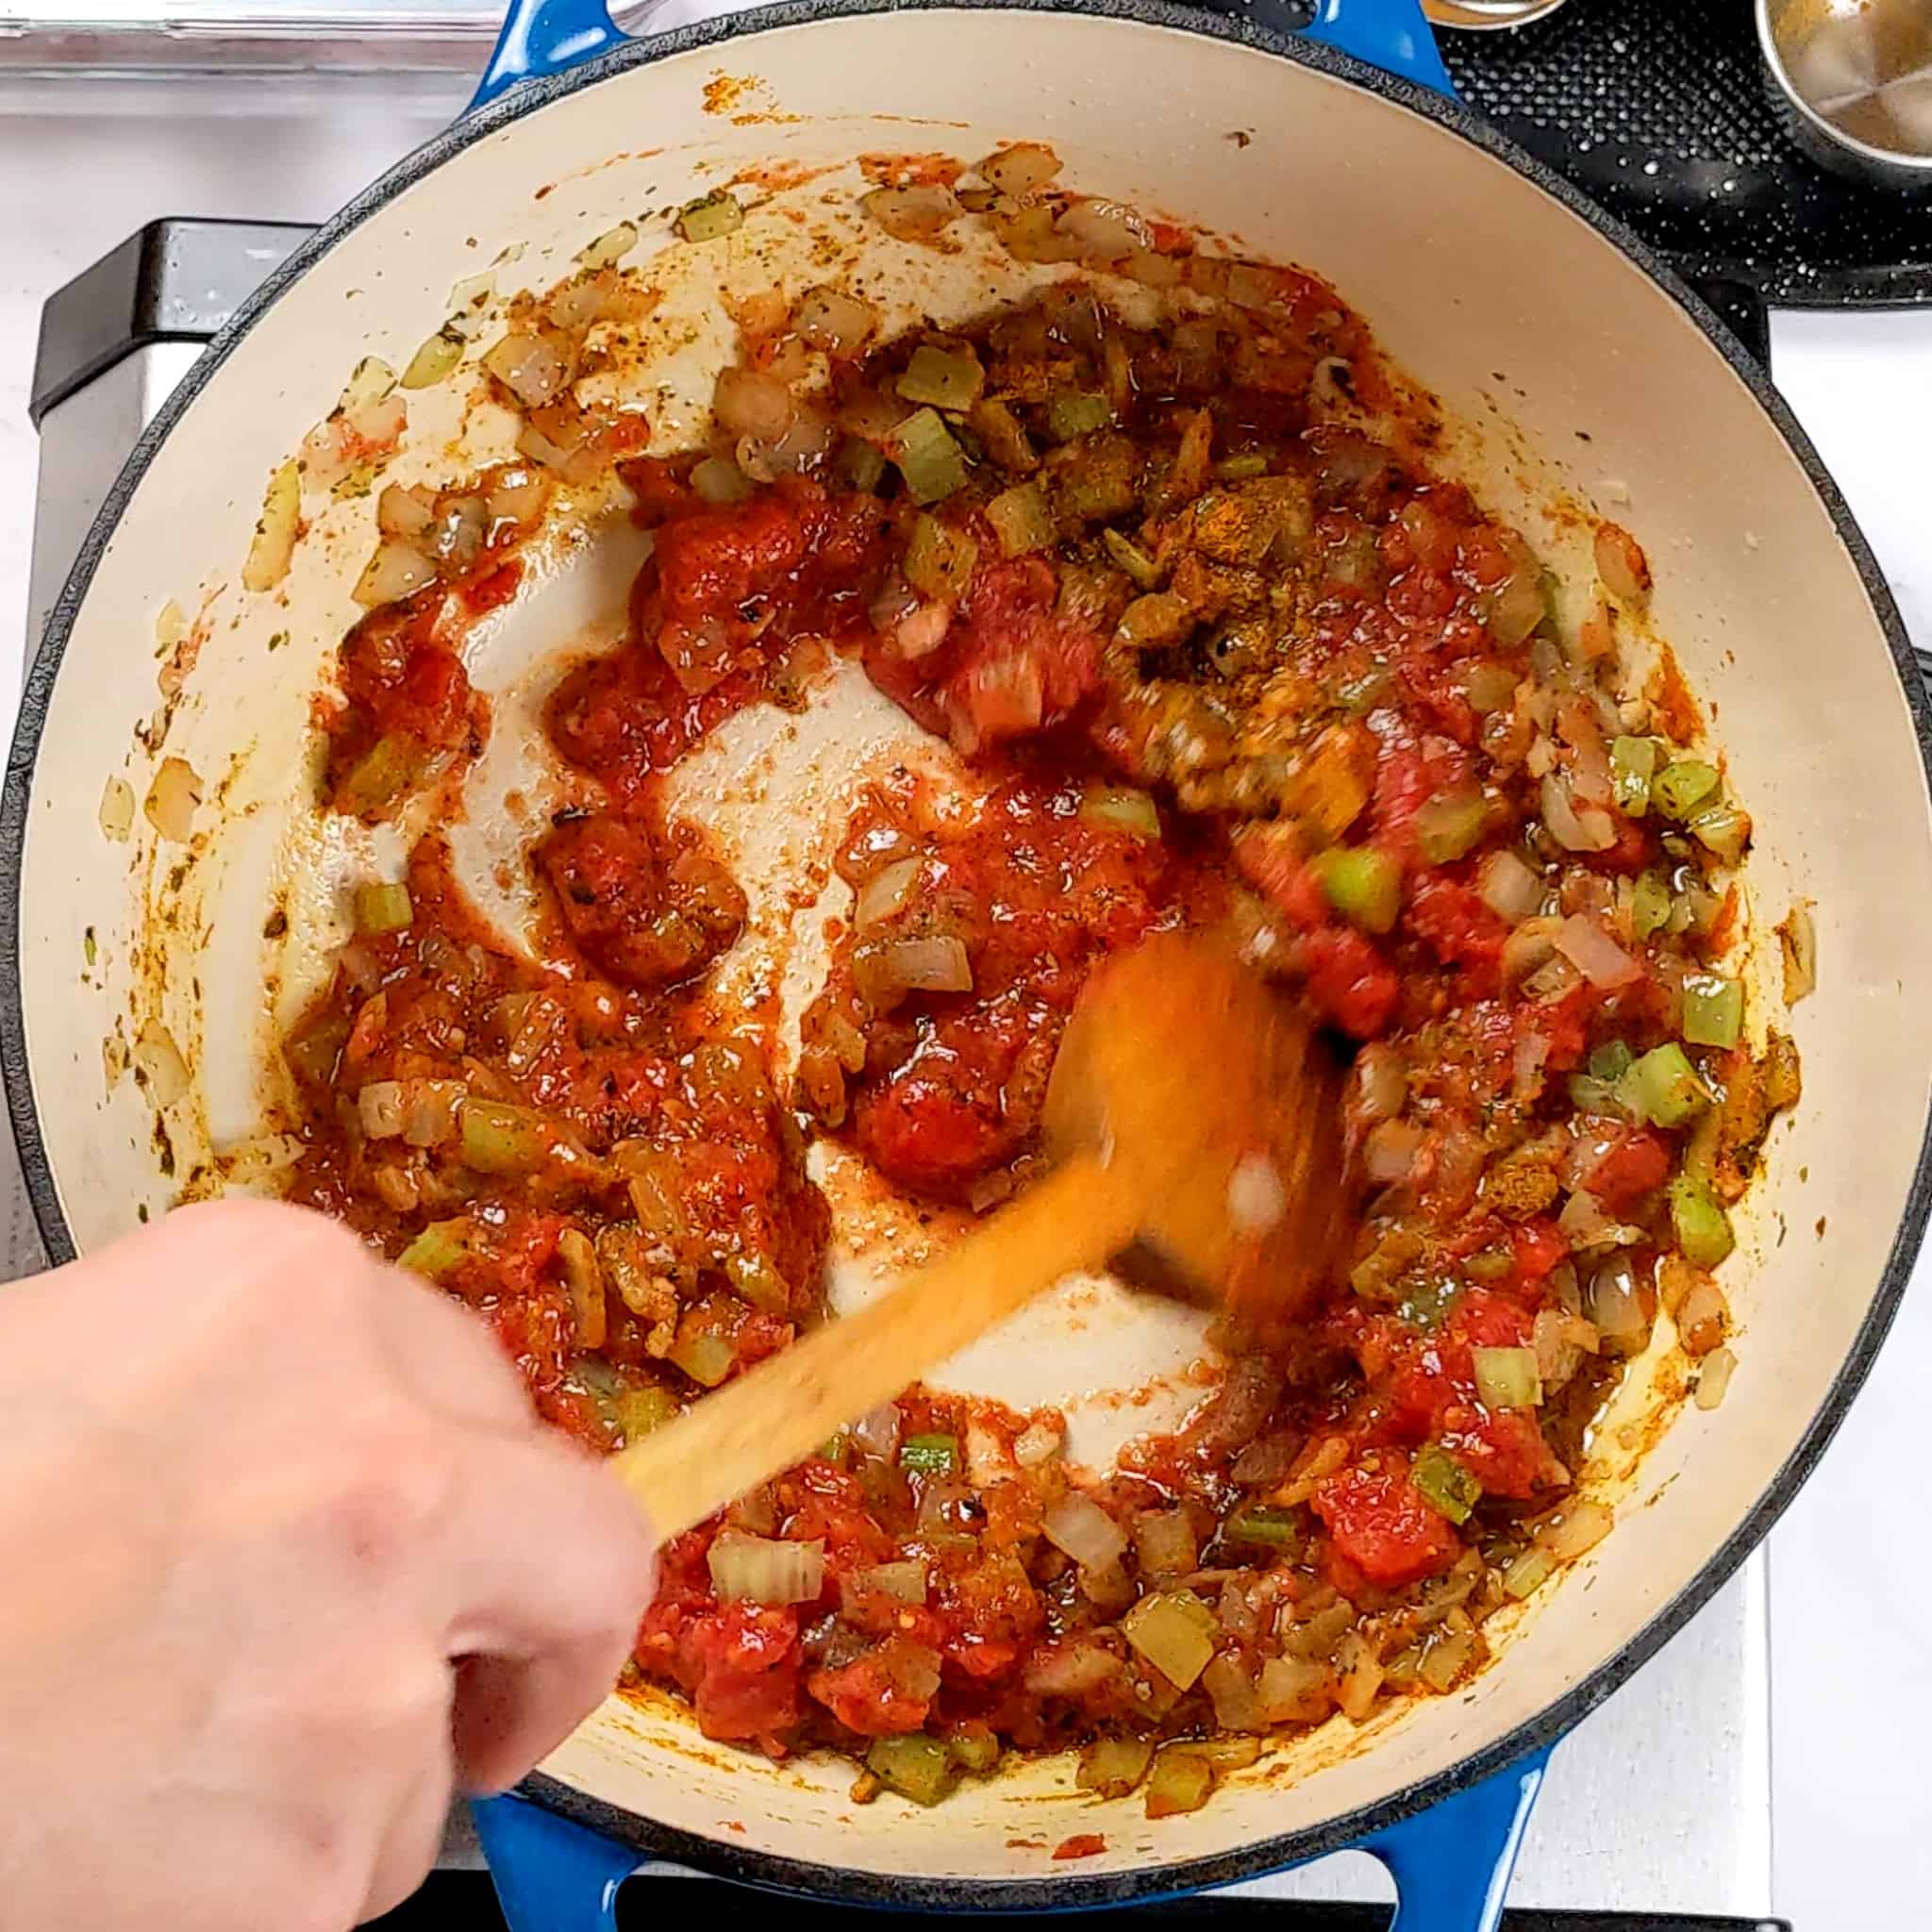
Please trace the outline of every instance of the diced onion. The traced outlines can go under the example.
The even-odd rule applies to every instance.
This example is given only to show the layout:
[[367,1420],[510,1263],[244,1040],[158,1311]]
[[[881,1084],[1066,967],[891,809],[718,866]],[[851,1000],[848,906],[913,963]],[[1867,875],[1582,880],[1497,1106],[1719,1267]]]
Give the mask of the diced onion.
[[376,517],[378,530],[384,535],[408,539],[419,537],[428,531],[435,520],[435,493],[422,486],[406,487],[391,483],[384,488],[377,499]]
[[909,1604],[924,1605],[927,1598],[927,1574],[924,1562],[915,1557],[883,1563],[857,1573],[853,1579],[859,1587],[891,1596]]
[[98,812],[98,821],[104,836],[113,842],[125,842],[130,835],[136,808],[135,795],[131,787],[122,777],[110,774],[105,784]]
[[713,408],[721,428],[731,437],[749,436],[773,440],[781,438],[791,425],[798,405],[789,386],[766,372],[734,365],[720,371],[715,384]]
[[897,1453],[903,1426],[901,1412],[894,1405],[885,1404],[861,1417],[851,1428],[851,1436],[866,1453],[875,1457],[890,1458]]
[[1075,1640],[1062,1643],[1046,1645],[1035,1653],[1024,1668],[1024,1680],[1027,1690],[1042,1697],[1078,1697],[1113,1681],[1121,1673],[1121,1660],[1106,1647],[1091,1641]]
[[1538,874],[1513,852],[1499,850],[1487,855],[1478,870],[1478,893],[1489,908],[1514,925],[1537,914],[1545,895],[1544,884]]
[[435,565],[420,552],[398,539],[388,539],[379,544],[352,590],[351,595],[358,604],[372,608],[398,601],[435,580]]
[[1801,900],[1794,904],[1786,920],[1777,928],[1783,961],[1784,996],[1787,1007],[1793,1006],[1815,990],[1817,982],[1817,945],[1815,924],[1809,901]]
[[299,532],[300,506],[300,470],[292,459],[281,465],[272,475],[241,576],[244,589],[260,593],[277,586],[287,575]]
[[878,312],[871,304],[827,284],[808,291],[792,312],[791,325],[798,336],[809,346],[835,357],[852,357],[863,347],[878,325]]
[[184,843],[192,835],[193,814],[204,798],[203,781],[186,760],[171,755],[158,768],[143,807],[146,818],[162,838]]
[[1524,1105],[1533,1103],[1541,1091],[1551,1043],[1545,1036],[1530,1031],[1517,1039],[1512,1055],[1512,1098]]
[[1253,1682],[1233,1656],[1225,1654],[1214,1657],[1203,1673],[1201,1682],[1212,1701],[1217,1724],[1224,1730],[1237,1732],[1267,1728]]
[[721,1600],[749,1600],[775,1607],[812,1600],[822,1592],[824,1568],[824,1541],[795,1541],[766,1539],[726,1529],[714,1540],[707,1555],[713,1587]]
[[1019,198],[1034,193],[1053,179],[1062,165],[1054,149],[1042,143],[1021,142],[1001,150],[980,162],[979,173],[986,181],[1002,194]]
[[1607,522],[1598,525],[1594,544],[1594,560],[1603,583],[1622,604],[1641,606],[1648,599],[1653,575],[1644,552],[1630,533],[1615,524]]
[[484,365],[526,408],[540,408],[554,402],[564,389],[569,374],[564,360],[551,343],[539,335],[519,331],[508,332],[484,355]]
[[358,1117],[363,1133],[371,1139],[399,1138],[403,1131],[406,1108],[404,1088],[398,1080],[371,1082],[362,1088],[358,1096]]
[[1014,1458],[1023,1469],[1041,1466],[1058,1454],[1064,1442],[1064,1429],[1058,1422],[1043,1419],[1034,1421],[1015,1439]]
[[919,184],[904,187],[881,187],[863,196],[861,205],[868,215],[897,240],[911,242],[931,241],[962,213],[961,206],[950,189],[935,184]]
[[1143,223],[1132,211],[1117,204],[1096,200],[1081,200],[1067,208],[1055,224],[1058,235],[1071,244],[1077,257],[1091,265],[1104,267],[1125,260],[1137,248],[1148,246],[1151,238]]
[[1545,1308],[1538,1312],[1533,1326],[1533,1340],[1540,1383],[1546,1391],[1554,1391],[1567,1385],[1581,1365],[1583,1355],[1598,1353],[1599,1338],[1593,1325],[1576,1315],[1556,1308]]
[[521,469],[511,469],[502,474],[484,498],[486,513],[492,526],[508,522],[520,525],[532,521],[541,513],[549,486],[541,475]]
[[963,941],[952,936],[895,940],[884,949],[884,974],[893,983],[909,991],[969,991],[974,984],[969,956]]
[[166,1108],[184,1097],[192,1081],[187,1064],[171,1033],[161,1022],[151,1020],[143,1025],[133,1043],[133,1060],[147,1079],[149,1098],[158,1107]]
[[1721,1405],[1737,1364],[1736,1355],[1728,1347],[1719,1347],[1704,1358],[1695,1392],[1696,1407],[1701,1410],[1713,1410]]
[[1601,851],[1616,843],[1616,830],[1607,813],[1588,806],[1574,807],[1559,774],[1552,773],[1543,778],[1541,789],[1542,817],[1552,835],[1567,851]]
[[1127,1537],[1111,1516],[1091,1498],[1078,1491],[1071,1491],[1045,1512],[1041,1526],[1047,1539],[1083,1569],[1102,1571],[1120,1558],[1127,1547]]
[[1586,1190],[1578,1189],[1571,1195],[1558,1218],[1558,1226],[1574,1250],[1586,1251],[1593,1248],[1630,1245],[1644,1239],[1642,1229],[1619,1224],[1605,1212],[1601,1203]]
[[1122,1621],[1121,1631],[1135,1650],[1178,1690],[1191,1689],[1214,1655],[1215,1619],[1206,1605],[1187,1591],[1151,1593],[1140,1599]]
[[1354,1094],[1357,1113],[1369,1125],[1398,1116],[1407,1103],[1408,1089],[1408,1075],[1400,1052],[1385,1043],[1372,1042],[1360,1048],[1354,1066]]
[[418,1080],[408,1084],[402,1132],[404,1140],[413,1147],[425,1148],[442,1144],[457,1137],[458,1109],[467,1093],[460,1081]]
[[1592,1275],[1586,1300],[1586,1313],[1599,1333],[1600,1342],[1613,1354],[1626,1355],[1640,1352],[1648,1341],[1650,1327],[1640,1299],[1634,1271],[1628,1257],[1619,1255],[1602,1264]]
[[1377,1125],[1368,1136],[1364,1148],[1364,1164],[1369,1180],[1378,1186],[1395,1185],[1408,1180],[1426,1138],[1424,1128],[1412,1122],[1388,1121]]
[[1594,986],[1602,990],[1630,985],[1641,977],[1641,967],[1612,940],[1596,920],[1578,913],[1564,920],[1553,936],[1554,946]]
[[358,363],[341,393],[338,407],[345,416],[352,416],[369,405],[379,402],[390,394],[396,385],[395,372],[388,363],[377,358],[368,356]]
[[1614,1524],[1614,1514],[1606,1505],[1580,1499],[1566,1506],[1559,1519],[1544,1524],[1537,1533],[1537,1543],[1559,1563],[1580,1557],[1603,1540]]
[[870,930],[893,918],[911,902],[923,869],[924,860],[915,855],[888,864],[867,881],[857,895],[854,917],[858,929]]
[[948,601],[929,600],[919,604],[894,623],[891,629],[893,646],[900,657],[908,661],[915,661],[929,655],[944,641],[952,622],[953,607]]
[[1324,1663],[1281,1656],[1265,1661],[1257,1676],[1256,1690],[1262,1722],[1271,1726],[1281,1724],[1314,1722],[1326,1715],[1332,1702],[1334,1676],[1331,1667]]
[[1284,1184],[1272,1158],[1259,1152],[1244,1156],[1233,1169],[1226,1190],[1226,1210],[1229,1223],[1238,1235],[1250,1236],[1264,1234],[1279,1224],[1287,1210],[1288,1199]]

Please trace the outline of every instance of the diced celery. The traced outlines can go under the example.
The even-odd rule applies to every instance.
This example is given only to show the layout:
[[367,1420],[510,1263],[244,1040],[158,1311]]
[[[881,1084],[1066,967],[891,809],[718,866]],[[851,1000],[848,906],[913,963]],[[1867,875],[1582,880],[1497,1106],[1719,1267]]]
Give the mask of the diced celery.
[[383,814],[408,790],[423,770],[424,753],[418,741],[405,735],[393,734],[381,739],[345,776],[336,796],[339,808],[351,815],[367,818]]
[[693,1380],[707,1388],[718,1386],[724,1380],[734,1363],[736,1351],[729,1336],[714,1328],[693,1328],[688,1332],[680,1332],[669,1354],[669,1359]]
[[734,1292],[750,1305],[767,1313],[782,1316],[790,1314],[791,1299],[790,1286],[767,1255],[754,1253],[727,1256],[722,1268]]
[[1521,1601],[1530,1596],[1556,1569],[1555,1558],[1545,1550],[1533,1546],[1515,1558],[1504,1573],[1503,1587],[1506,1594],[1513,1600]]
[[466,1219],[459,1218],[431,1223],[408,1243],[397,1259],[399,1265],[437,1282],[444,1282],[470,1255],[468,1241],[470,1225]]
[[966,482],[966,465],[960,448],[937,411],[928,407],[917,409],[895,428],[889,451],[915,502],[927,506],[944,499]]
[[1108,1799],[1126,1796],[1141,1784],[1154,1757],[1153,1743],[1141,1738],[1125,1736],[1098,1739],[1081,1753],[1075,1776],[1076,1787]]
[[955,603],[964,595],[977,560],[977,546],[971,537],[947,525],[932,514],[923,513],[916,518],[903,564],[904,574],[908,583],[924,596]]
[[964,1771],[982,1774],[994,1770],[1002,1754],[998,1738],[989,1726],[982,1724],[963,1728],[946,1740],[946,1747],[954,1762]]
[[616,1398],[615,1406],[618,1422],[627,1442],[636,1442],[674,1420],[679,1412],[679,1405],[670,1391],[661,1386],[655,1384],[641,1388],[625,1388]]
[[1648,809],[1652,778],[1656,769],[1657,746],[1654,740],[1619,735],[1611,744],[1611,762],[1616,804],[1630,816],[1643,816]]
[[1005,557],[1015,557],[1051,546],[1057,531],[1043,494],[1037,484],[1029,482],[1013,486],[991,499],[984,509]]
[[1158,584],[1160,574],[1156,562],[1136,544],[1116,529],[1109,527],[1103,531],[1103,540],[1112,558],[1141,591],[1152,591]]
[[673,224],[681,237],[690,242],[703,242],[733,233],[743,225],[743,208],[728,191],[722,188],[684,205]]
[[906,401],[955,411],[966,411],[977,401],[985,386],[985,374],[976,357],[969,350],[955,351],[922,343],[914,352],[906,371],[897,378],[897,391]]
[[1471,708],[1480,714],[1486,715],[1510,708],[1521,678],[1519,672],[1511,666],[1493,660],[1476,662],[1465,675],[1464,687]]
[[1302,1527],[1295,1510],[1248,1502],[1232,1513],[1224,1525],[1224,1536],[1229,1542],[1283,1550],[1294,1549],[1303,1540]]
[[1721,802],[1699,808],[1689,821],[1689,828],[1701,843],[1725,863],[1734,864],[1740,858],[1751,835],[1752,826],[1749,815],[1734,805]]
[[1588,1064],[1590,1074],[1600,1080],[1616,1081],[1634,1064],[1634,1056],[1626,1043],[1620,1040],[1613,1040],[1598,1046],[1591,1054]]
[[1660,874],[1653,871],[1646,871],[1640,875],[1634,884],[1631,915],[1632,936],[1635,941],[1641,942],[1667,924],[1672,913],[1672,900],[1668,885]]
[[366,935],[380,935],[407,929],[412,924],[413,908],[408,886],[400,883],[369,883],[357,887],[354,899],[355,922],[358,930]]
[[1567,1088],[1572,1106],[1579,1112],[1602,1115],[1613,1115],[1627,1112],[1618,1082],[1602,1079],[1588,1074],[1574,1074],[1568,1079]]
[[958,1444],[957,1437],[951,1434],[932,1433],[909,1437],[902,1443],[899,1457],[902,1468],[910,1473],[925,1474],[951,1474],[958,1466]]
[[552,1134],[542,1116],[532,1108],[472,1097],[461,1104],[459,1120],[462,1158],[469,1166],[492,1174],[525,1174],[542,1166],[551,1145]]
[[1149,793],[1133,788],[1093,785],[1085,790],[1080,808],[1080,817],[1087,823],[1157,841],[1161,837],[1161,826],[1157,803]]
[[1681,1253],[1693,1266],[1705,1269],[1716,1268],[1733,1250],[1736,1240],[1727,1213],[1703,1183],[1685,1174],[1673,1180],[1668,1191],[1673,1225]]
[[708,457],[697,463],[690,474],[691,486],[700,498],[708,504],[717,505],[744,501],[754,492],[754,483],[735,463],[722,458]]
[[1472,1350],[1477,1392],[1484,1405],[1491,1409],[1535,1407],[1541,1402],[1541,1390],[1536,1350],[1528,1347],[1477,1347]]
[[1430,799],[1420,808],[1414,820],[1418,845],[1424,858],[1432,864],[1446,864],[1465,857],[1481,840],[1488,822],[1490,808],[1478,792],[1458,792]]
[[1148,1783],[1144,1812],[1150,1820],[1194,1811],[1205,1805],[1214,1787],[1215,1772],[1212,1763],[1203,1755],[1176,1745],[1161,1750]]
[[1393,929],[1400,912],[1401,874],[1398,862],[1374,847],[1350,848],[1338,846],[1322,853],[1315,861],[1316,875],[1329,903],[1348,920],[1371,933],[1385,934]]
[[1653,777],[1650,788],[1650,799],[1664,815],[1684,821],[1714,792],[1720,781],[1720,774],[1714,767],[1701,760],[1682,759],[1674,762]]
[[1684,975],[1681,1037],[1690,1044],[1728,1049],[1737,1045],[1742,1028],[1743,989],[1741,982],[1712,974],[1695,973]]
[[935,1805],[950,1791],[957,1778],[956,1768],[944,1743],[921,1733],[879,1737],[871,1744],[866,1757],[866,1766],[885,1786],[903,1796],[924,1806]]
[[1239,481],[1251,479],[1267,474],[1271,459],[1265,453],[1257,451],[1233,454],[1215,462],[1212,467],[1214,476],[1221,481]]
[[1413,1485],[1428,1504],[1450,1522],[1458,1525],[1466,1521],[1483,1493],[1478,1479],[1438,1444],[1429,1444],[1417,1454],[1410,1473]]
[[1079,435],[1102,428],[1111,421],[1113,412],[1107,396],[1101,391],[1063,389],[1049,394],[1046,406],[1046,418],[1049,434],[1058,441],[1067,441]]
[[875,491],[886,467],[886,459],[876,446],[861,439],[848,436],[842,439],[834,455],[833,469],[838,480],[851,490],[864,494]]
[[1679,1044],[1668,1041],[1637,1059],[1617,1083],[1617,1095],[1634,1115],[1648,1123],[1666,1127],[1679,1126],[1708,1102],[1709,1095]]

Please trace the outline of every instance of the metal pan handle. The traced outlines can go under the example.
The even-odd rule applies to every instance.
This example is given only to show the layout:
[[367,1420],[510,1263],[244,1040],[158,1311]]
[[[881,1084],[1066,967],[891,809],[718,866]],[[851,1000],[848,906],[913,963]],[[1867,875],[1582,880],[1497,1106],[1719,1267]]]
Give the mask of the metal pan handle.
[[[1282,0],[1239,0],[1238,9],[1262,28],[1284,34],[1295,31],[1397,76],[1448,96],[1455,91],[1417,0],[1316,0],[1314,20],[1305,25],[1288,12]],[[493,100],[517,84],[570,70],[631,38],[614,25],[605,0],[511,0],[495,47],[469,108],[473,110]]]
[[[1542,1775],[1544,1755],[1538,1755],[1363,1842],[1394,1875],[1400,1898],[1393,1932],[1494,1932],[1522,1835]],[[505,1796],[475,1805],[475,1824],[511,1932],[615,1932],[617,1889],[634,1873],[682,1869],[640,1861],[636,1852],[526,1800]],[[1314,21],[1302,30],[1278,0],[1243,0],[1243,9],[1257,25],[1278,32],[1305,30],[1308,38],[1436,92],[1455,92],[1417,0],[1318,0]],[[566,71],[624,42],[603,0],[514,0],[472,106],[481,107],[522,82]]]

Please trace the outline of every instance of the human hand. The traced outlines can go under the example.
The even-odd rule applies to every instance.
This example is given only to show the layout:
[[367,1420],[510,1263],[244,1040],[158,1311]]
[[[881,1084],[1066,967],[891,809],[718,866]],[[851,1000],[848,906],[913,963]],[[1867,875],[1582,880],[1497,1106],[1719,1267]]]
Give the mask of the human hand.
[[351,1234],[303,1209],[240,1200],[187,1208],[84,1261],[0,1291],[0,1926],[336,1932],[407,1897],[432,1861],[453,1788],[501,1790],[563,1739],[611,1686],[651,1591],[651,1548],[613,1477],[540,1426],[518,1378],[481,1326],[438,1292],[381,1265]]

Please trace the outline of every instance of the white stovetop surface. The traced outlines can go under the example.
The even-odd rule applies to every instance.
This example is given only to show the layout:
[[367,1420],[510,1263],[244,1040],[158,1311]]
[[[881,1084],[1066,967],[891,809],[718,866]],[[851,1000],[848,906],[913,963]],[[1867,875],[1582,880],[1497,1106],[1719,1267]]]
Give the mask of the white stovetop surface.
[[[1932,1287],[1914,1286],[1890,1344],[1834,1447],[1770,1542],[1769,1819],[1750,1794],[1765,1790],[1767,1743],[1756,1720],[1708,1745],[1702,1768],[1674,1788],[1676,1810],[1643,1804],[1647,1753],[1671,1726],[1696,1722],[1698,1683],[1711,1671],[1754,1677],[1766,1567],[1755,1566],[1558,1754],[1517,1890],[1521,1903],[1782,1915],[1803,1932],[1889,1932],[1923,1919],[1932,1823],[1924,1739],[1932,1727],[1932,1652],[1920,1628],[1932,1574],[1924,1530],[1924,1408],[1916,1365],[1932,1357]],[[463,89],[447,77],[306,90],[301,83],[7,82],[0,86],[0,180],[58,184],[58,192],[7,195],[0,216],[0,622],[25,608],[38,444],[25,413],[40,308],[46,295],[149,218],[196,214],[318,221],[460,108]],[[1921,454],[1932,443],[1932,315],[1791,315],[1774,318],[1777,379],[1833,469],[1888,571],[1915,638],[1932,647],[1932,539],[1926,524]],[[0,1135],[0,1244],[20,1253],[12,1148]],[[0,647],[0,720],[9,731],[20,691],[18,658]]]

